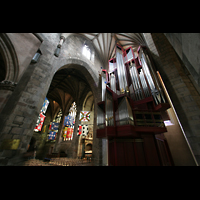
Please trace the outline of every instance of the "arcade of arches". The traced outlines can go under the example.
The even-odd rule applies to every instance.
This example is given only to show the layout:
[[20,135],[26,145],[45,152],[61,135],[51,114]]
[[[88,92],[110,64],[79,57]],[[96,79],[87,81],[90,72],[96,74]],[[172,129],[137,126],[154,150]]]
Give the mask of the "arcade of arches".
[[[24,165],[28,158],[48,161],[56,157],[69,159],[88,160],[95,166],[124,165],[194,166],[198,166],[200,162],[200,79],[199,68],[200,34],[166,33],[0,33],[0,165]],[[121,50],[124,57],[132,52],[136,57],[130,61],[124,61],[124,65],[130,67],[140,57],[139,49],[145,48],[156,75],[152,80],[160,85],[163,94],[166,100],[155,107],[153,89],[147,101],[134,101],[131,95],[136,94],[132,80],[126,79],[130,84],[120,91],[121,79],[118,68],[111,71],[108,63],[112,60],[112,65],[118,61],[117,48]],[[127,124],[117,121],[117,115],[109,115],[109,112],[120,112],[120,105],[127,105],[127,112],[135,121]],[[138,84],[145,89],[142,80],[143,66],[138,64],[136,72],[141,80]],[[147,108],[151,114],[146,111],[140,111],[136,109],[143,109],[141,102],[146,102]],[[100,116],[107,112],[104,123],[100,121]],[[113,89],[112,77],[116,78],[116,84]],[[159,127],[152,127],[154,123],[160,122]],[[158,108],[162,118],[158,117]],[[150,90],[147,78],[143,78],[147,83]],[[127,136],[130,129],[132,136]],[[112,125],[111,120],[116,121]],[[113,97],[113,104],[110,95]],[[152,96],[152,105],[150,101]]]

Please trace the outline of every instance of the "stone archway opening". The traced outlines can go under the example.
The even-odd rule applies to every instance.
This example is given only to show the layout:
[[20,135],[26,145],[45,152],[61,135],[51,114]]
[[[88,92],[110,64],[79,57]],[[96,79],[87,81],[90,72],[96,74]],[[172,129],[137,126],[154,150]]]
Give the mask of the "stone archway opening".
[[[94,117],[94,100],[90,82],[92,80],[88,80],[87,77],[91,78],[89,72],[85,73],[77,68],[83,67],[76,65],[70,64],[63,67],[57,71],[54,75],[48,91],[46,96],[49,101],[49,105],[47,110],[43,128],[40,133],[34,133],[37,134],[44,134],[45,141],[41,147],[41,151],[43,151],[41,154],[40,159],[44,159],[47,155],[50,157],[58,157],[62,154],[70,158],[78,158],[78,141],[80,137],[78,137],[78,129],[80,124],[81,126],[81,121],[79,121],[80,116],[80,112],[82,111],[84,106],[88,106],[88,101],[91,103],[90,108],[93,112],[92,117]],[[56,136],[54,140],[49,140],[49,134],[51,131],[49,128],[55,118],[55,114],[59,109],[62,110],[62,114],[60,122],[58,124],[58,128],[56,132]],[[71,109],[74,104],[76,105],[76,115],[72,114]],[[66,137],[69,133],[68,132],[71,128],[71,139],[67,140]],[[93,123],[90,129],[90,137],[92,137],[91,132],[93,136],[93,128],[94,130]],[[75,117],[72,119],[66,119],[73,115]],[[71,122],[71,120],[72,124],[66,124]],[[92,96],[92,101],[90,100]],[[63,137],[65,133],[65,138]],[[91,122],[94,123],[94,120]]]

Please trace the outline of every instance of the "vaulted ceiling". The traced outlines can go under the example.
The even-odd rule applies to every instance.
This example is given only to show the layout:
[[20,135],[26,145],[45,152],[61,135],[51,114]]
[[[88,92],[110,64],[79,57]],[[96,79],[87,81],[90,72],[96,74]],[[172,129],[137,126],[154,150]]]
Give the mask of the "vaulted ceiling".
[[91,89],[87,81],[83,75],[80,71],[78,71],[71,66],[73,68],[67,68],[57,71],[53,78],[53,79],[48,91],[47,98],[50,99],[54,100],[59,103],[59,104],[64,112],[65,109],[67,112],[66,108],[69,109],[69,107],[74,100],[76,102],[83,101],[86,96]]
[[[115,47],[116,43],[117,43],[123,47],[125,49],[131,46],[135,52],[137,52],[136,51],[140,45],[145,45],[145,40],[142,33],[75,33],[82,35],[88,39],[93,43],[96,50],[99,53],[100,57],[101,61],[102,59],[103,64],[107,64],[108,60],[114,57],[115,55]],[[62,35],[64,35],[66,37],[72,33],[62,33]]]

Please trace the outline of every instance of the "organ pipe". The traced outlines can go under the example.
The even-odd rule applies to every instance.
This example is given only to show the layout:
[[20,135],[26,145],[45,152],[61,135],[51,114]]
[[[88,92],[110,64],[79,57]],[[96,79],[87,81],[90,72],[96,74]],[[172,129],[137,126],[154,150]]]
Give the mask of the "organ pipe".
[[104,128],[105,124],[105,119],[104,115],[105,115],[103,110],[99,107],[97,107],[97,125],[99,129],[100,129]]
[[[148,57],[140,47],[139,53],[139,57],[145,74],[151,90],[151,92],[156,104],[158,104],[162,102],[163,101],[164,103],[166,102],[161,89],[158,82],[157,76],[156,76],[151,64]],[[147,64],[148,62],[148,66]],[[161,100],[162,98],[162,101]]]
[[112,74],[111,72],[110,77],[110,83],[112,91],[114,91],[116,94],[116,78],[113,72]]
[[135,63],[132,63],[130,67],[130,73],[131,77],[134,90],[135,94],[135,100],[137,101],[143,99],[144,99],[144,98],[141,87],[139,83],[139,79],[137,69],[135,65]]
[[134,59],[134,53],[133,55],[132,51],[130,47],[127,51],[126,49],[126,53],[127,53],[125,57],[124,58],[124,63],[126,63]]
[[[110,129],[116,125],[130,125],[139,126],[140,121],[143,120],[137,112],[141,113],[140,109],[145,110],[151,109],[151,113],[155,108],[155,112],[162,107],[155,106],[161,103],[166,103],[165,99],[152,65],[148,56],[144,50],[140,47],[138,51],[138,57],[136,58],[131,48],[124,50],[119,46],[116,46],[116,58],[112,58],[109,62],[109,68],[108,75],[105,69],[102,70],[101,75],[102,97],[101,101],[97,110],[97,124],[99,129],[104,129],[106,125],[106,127]],[[150,124],[152,126],[155,120],[145,118],[146,122],[145,126]],[[152,116],[150,113],[148,116]],[[149,119],[152,122],[148,122]],[[133,102],[137,101],[137,103]]]
[[105,101],[105,97],[106,87],[106,75],[102,70],[101,74],[101,78],[102,90],[102,101]]
[[120,92],[123,94],[124,94],[126,89],[127,89],[128,85],[127,87],[127,81],[125,71],[126,73],[125,69],[126,71],[123,59],[123,52],[117,48],[116,49],[116,56],[117,70],[119,81]]
[[127,98],[128,97],[123,97],[123,98],[118,106],[118,109],[116,113],[118,115],[119,123],[118,121],[117,125],[124,125],[129,124],[134,125],[134,123],[132,111],[131,107]]
[[114,126],[113,111],[113,99],[111,94],[107,91],[106,92],[106,96],[105,105],[106,103],[105,108],[106,112],[105,114],[106,126]]

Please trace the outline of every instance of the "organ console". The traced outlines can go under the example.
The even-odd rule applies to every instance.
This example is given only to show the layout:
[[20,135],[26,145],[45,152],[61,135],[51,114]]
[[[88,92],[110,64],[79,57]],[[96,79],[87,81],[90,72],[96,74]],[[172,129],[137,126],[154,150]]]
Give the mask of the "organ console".
[[[162,112],[163,112],[170,107],[160,85],[159,79],[158,79],[146,47],[140,46],[137,51],[138,56],[136,57],[131,47],[124,50],[121,46],[117,44],[115,50],[116,57],[109,60],[108,63],[108,71],[103,69],[101,73],[102,99],[98,104],[97,115],[97,124],[98,128],[97,133],[97,138],[104,138],[108,139],[108,165],[163,165],[162,158],[163,154],[159,150],[156,140],[156,135],[167,132],[167,130],[162,119]],[[167,154],[171,153],[167,150]],[[168,163],[171,163],[170,158]]]

